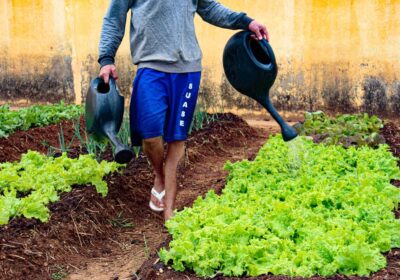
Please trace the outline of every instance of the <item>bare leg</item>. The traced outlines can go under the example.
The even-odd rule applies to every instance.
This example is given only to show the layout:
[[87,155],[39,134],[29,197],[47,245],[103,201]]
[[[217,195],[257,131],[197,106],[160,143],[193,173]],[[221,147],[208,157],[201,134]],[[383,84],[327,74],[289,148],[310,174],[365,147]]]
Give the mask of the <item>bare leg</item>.
[[164,217],[166,221],[173,216],[173,212],[175,208],[175,202],[177,190],[177,167],[180,160],[184,154],[185,144],[184,146],[184,141],[175,141],[177,142],[172,142],[168,144],[168,148],[165,163],[165,187],[166,193],[165,200]]
[[[164,158],[164,150],[163,141],[161,137],[157,137],[155,138],[143,139],[143,149],[145,153],[149,159],[152,165],[154,172],[155,176],[154,183],[154,187],[157,192],[162,192],[165,186],[163,162]],[[151,200],[157,207],[164,208],[164,203],[160,203],[152,194]]]

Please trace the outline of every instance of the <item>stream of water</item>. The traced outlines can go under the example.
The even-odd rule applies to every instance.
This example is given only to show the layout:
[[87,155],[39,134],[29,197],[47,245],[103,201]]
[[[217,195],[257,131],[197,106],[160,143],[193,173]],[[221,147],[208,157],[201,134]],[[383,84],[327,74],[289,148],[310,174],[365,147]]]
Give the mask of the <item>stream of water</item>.
[[296,137],[296,138],[288,142],[287,141],[288,149],[288,153],[289,167],[291,170],[294,176],[297,176],[299,171],[301,170],[302,164],[305,164],[304,163],[306,152],[304,148],[304,141],[302,137]]

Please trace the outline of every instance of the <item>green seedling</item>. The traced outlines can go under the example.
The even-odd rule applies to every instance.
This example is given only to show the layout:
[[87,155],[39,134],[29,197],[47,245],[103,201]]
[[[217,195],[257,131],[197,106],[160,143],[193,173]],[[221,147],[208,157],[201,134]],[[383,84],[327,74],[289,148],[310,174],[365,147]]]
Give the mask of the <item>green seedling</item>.
[[150,255],[149,249],[147,241],[145,234],[143,234],[144,243],[145,247],[145,250],[146,258],[149,259]]
[[110,220],[110,224],[114,227],[123,228],[133,228],[134,226],[134,224],[128,219],[123,216],[123,212],[121,210],[114,218]]
[[55,268],[57,271],[52,273],[51,275],[51,279],[54,280],[60,280],[64,279],[68,276],[68,272],[66,271],[65,270],[62,266],[55,266]]

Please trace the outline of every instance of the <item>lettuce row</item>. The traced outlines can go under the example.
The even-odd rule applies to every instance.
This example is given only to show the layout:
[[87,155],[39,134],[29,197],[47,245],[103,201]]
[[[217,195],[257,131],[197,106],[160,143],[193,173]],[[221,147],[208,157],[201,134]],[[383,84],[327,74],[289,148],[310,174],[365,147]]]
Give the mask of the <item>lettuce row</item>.
[[68,158],[65,153],[60,157],[57,158],[47,157],[37,152],[31,151],[23,155],[20,162],[0,164],[0,225],[7,224],[11,218],[21,216],[28,218],[35,218],[45,222],[49,219],[49,213],[48,204],[59,200],[61,193],[72,191],[71,185],[79,185],[92,184],[102,196],[106,196],[108,191],[107,183],[102,178],[106,175],[117,170],[121,165],[114,162],[109,163],[105,161],[98,163],[93,155],[82,155],[77,159]]
[[300,135],[309,136],[314,136],[318,142],[334,145],[340,144],[346,147],[367,145],[372,147],[376,147],[380,144],[384,144],[385,140],[381,134],[380,136],[380,129],[383,128],[383,121],[376,116],[370,116],[366,113],[360,114],[345,114],[339,115],[334,118],[328,118],[321,110],[316,112],[308,112],[305,114],[303,123],[296,124],[295,128]]
[[391,179],[400,179],[400,172],[396,160],[388,150],[388,146],[382,144],[376,150],[365,146],[360,148],[318,145],[307,139],[300,137],[294,142],[284,143],[280,135],[269,139],[253,162],[226,163],[226,169],[230,171],[227,184],[220,197],[211,191],[203,198],[199,197],[191,208],[186,208],[166,223],[173,238],[169,250],[163,248],[159,253],[162,260],[178,271],[193,270],[200,276],[212,276],[219,273],[229,276],[255,276],[267,274],[309,277],[313,275],[330,276],[339,273],[347,275],[368,275],[384,267],[387,263],[382,253],[400,245],[400,224],[393,212],[400,202],[400,190],[390,184]]
[[27,130],[32,127],[40,127],[58,123],[64,120],[69,120],[78,118],[83,113],[83,107],[79,105],[65,105],[62,101],[61,103],[52,105],[34,105],[30,107],[17,110],[10,110],[9,105],[4,105],[0,106],[0,138],[6,137],[18,130]]

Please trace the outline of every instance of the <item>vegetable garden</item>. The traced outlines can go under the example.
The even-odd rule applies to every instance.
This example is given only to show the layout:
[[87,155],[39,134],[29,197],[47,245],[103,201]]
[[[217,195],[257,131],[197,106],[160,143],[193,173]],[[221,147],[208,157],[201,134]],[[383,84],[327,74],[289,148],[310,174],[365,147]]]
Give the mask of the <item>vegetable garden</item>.
[[[67,106],[61,103],[54,106],[39,106],[13,111],[6,106],[0,108],[0,279],[202,279],[209,276],[218,279],[289,279],[293,277],[319,279],[400,279],[400,227],[398,207],[400,200],[399,179],[400,131],[397,124],[364,114],[342,115],[332,118],[321,112],[309,113],[295,126],[301,136],[286,144],[273,127],[251,127],[236,115],[224,114],[211,116],[199,115],[199,129],[194,129],[188,143],[186,155],[180,167],[177,214],[164,227],[162,216],[154,213],[147,206],[152,180],[148,161],[139,150],[135,150],[136,158],[127,166],[112,162],[113,148],[103,143],[96,143],[87,135],[80,106]],[[129,135],[126,124],[118,137],[127,144]]]

